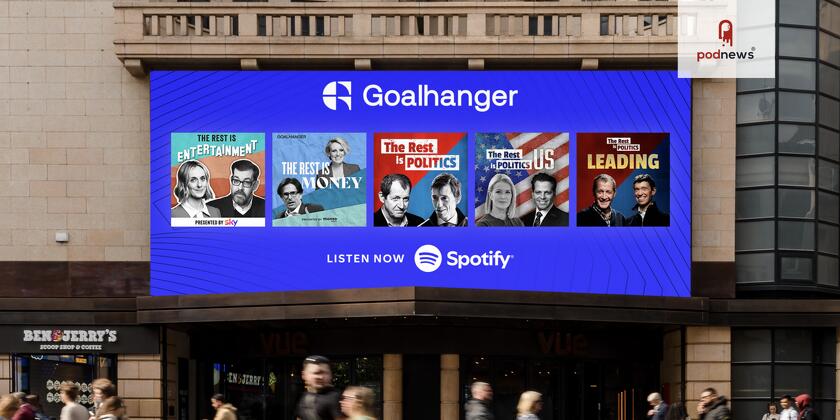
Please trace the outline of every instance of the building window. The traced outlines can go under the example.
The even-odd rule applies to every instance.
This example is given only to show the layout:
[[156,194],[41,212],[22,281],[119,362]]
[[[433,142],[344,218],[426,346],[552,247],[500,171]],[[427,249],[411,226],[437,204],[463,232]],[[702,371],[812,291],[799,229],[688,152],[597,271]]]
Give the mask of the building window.
[[779,397],[786,394],[793,396],[808,392],[814,399],[815,407],[823,420],[834,420],[835,376],[836,329],[758,329],[732,328],[732,406],[734,418],[758,418],[765,412],[768,403],[777,402]]
[[778,57],[776,61],[777,79],[743,79],[737,81],[736,131],[736,270],[740,293],[759,283],[795,286],[800,291],[804,283],[814,285],[813,291],[837,290],[840,241],[840,114],[840,6],[839,0],[778,0]]
[[116,384],[116,357],[112,355],[94,355],[90,354],[72,355],[20,354],[14,356],[14,367],[13,376],[14,390],[38,396],[45,415],[58,419],[63,406],[59,394],[59,389],[62,383],[70,381],[79,385],[80,389],[79,403],[89,409],[93,406],[92,390],[90,386],[92,381],[98,378],[107,378]]

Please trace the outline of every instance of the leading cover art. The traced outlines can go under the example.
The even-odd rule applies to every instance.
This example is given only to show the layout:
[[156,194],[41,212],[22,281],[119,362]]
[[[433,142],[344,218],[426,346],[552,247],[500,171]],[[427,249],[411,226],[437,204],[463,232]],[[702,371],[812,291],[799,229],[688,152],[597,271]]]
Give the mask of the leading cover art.
[[171,226],[234,227],[241,226],[260,227],[265,226],[265,175],[263,170],[265,159],[264,133],[213,133],[171,133],[171,140]]
[[366,226],[366,175],[365,171],[366,157],[366,135],[362,133],[273,133],[272,140],[273,191],[276,204],[272,211],[272,226]]
[[577,138],[578,175],[577,182],[577,225],[597,227],[670,227],[669,133],[578,133]]

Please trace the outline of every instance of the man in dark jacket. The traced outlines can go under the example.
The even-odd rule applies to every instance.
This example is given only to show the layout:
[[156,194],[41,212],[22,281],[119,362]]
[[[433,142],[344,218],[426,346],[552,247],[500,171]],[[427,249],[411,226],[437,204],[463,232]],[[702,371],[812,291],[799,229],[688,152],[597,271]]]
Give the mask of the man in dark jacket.
[[647,174],[642,174],[635,177],[633,182],[634,196],[637,203],[633,209],[637,213],[629,219],[628,226],[670,226],[669,215],[661,211],[656,205],[654,198],[656,191],[656,186],[655,182],[651,176]]
[[325,357],[312,355],[304,359],[302,375],[306,390],[301,397],[297,407],[297,419],[302,420],[345,420],[340,408],[340,394],[332,387],[332,376],[329,359]]
[[701,392],[700,399],[698,406],[698,412],[700,415],[700,420],[731,420],[731,414],[729,409],[727,406],[727,401],[725,397],[719,396],[714,388],[706,388]]
[[492,401],[493,393],[492,389],[488,383],[482,382],[474,382],[471,387],[472,398],[465,405],[465,420],[494,420],[494,416],[490,407],[490,402]]
[[626,222],[625,217],[618,211],[612,207],[612,203],[615,197],[616,191],[616,182],[613,177],[607,174],[600,174],[593,179],[592,193],[593,191],[593,201],[592,205],[577,213],[577,226],[610,227],[620,227],[625,226]]
[[795,401],[800,413],[799,420],[819,420],[820,418],[818,414],[814,410],[812,404],[812,397],[808,394],[801,394],[795,398]]
[[254,195],[259,186],[260,168],[248,159],[241,159],[232,163],[230,170],[230,193],[223,197],[207,202],[207,206],[218,208],[222,217],[237,218],[244,217],[265,218],[265,199]]

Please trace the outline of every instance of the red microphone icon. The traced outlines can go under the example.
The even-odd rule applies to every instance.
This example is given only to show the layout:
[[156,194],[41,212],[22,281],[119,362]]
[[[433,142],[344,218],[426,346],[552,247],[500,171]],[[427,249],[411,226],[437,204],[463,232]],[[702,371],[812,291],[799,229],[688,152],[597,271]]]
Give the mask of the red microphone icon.
[[723,20],[719,22],[718,35],[719,39],[723,42],[722,46],[724,46],[727,42],[731,48],[733,44],[733,26],[730,20]]

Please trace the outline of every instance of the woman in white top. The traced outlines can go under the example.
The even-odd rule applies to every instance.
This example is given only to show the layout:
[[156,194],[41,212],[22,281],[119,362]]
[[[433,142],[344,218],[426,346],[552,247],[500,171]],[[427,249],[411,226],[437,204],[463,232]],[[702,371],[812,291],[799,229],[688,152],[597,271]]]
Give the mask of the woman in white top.
[[60,397],[63,403],[65,404],[60,413],[60,420],[89,420],[89,414],[85,407],[76,403],[76,400],[79,396],[79,387],[72,383],[66,382],[60,386]]
[[780,415],[778,414],[778,410],[775,404],[776,403],[769,403],[768,406],[768,412],[763,415],[762,420],[780,420]]

